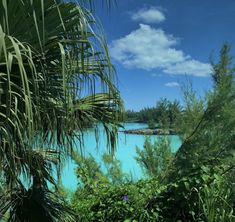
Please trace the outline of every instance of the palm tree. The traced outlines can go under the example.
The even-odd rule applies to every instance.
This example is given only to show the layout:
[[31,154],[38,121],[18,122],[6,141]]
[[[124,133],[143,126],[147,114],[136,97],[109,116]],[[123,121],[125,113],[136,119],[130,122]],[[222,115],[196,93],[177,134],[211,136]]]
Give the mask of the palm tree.
[[84,127],[91,124],[95,126],[102,122],[111,147],[114,151],[117,128],[122,111],[122,103],[117,89],[115,85],[115,74],[109,58],[107,46],[85,1],[76,3],[59,0],[0,0],[0,134],[0,170],[4,188],[0,196],[0,217],[5,217],[9,221],[45,221],[72,220],[70,210],[47,188],[48,181],[56,186],[56,182],[52,175],[52,170],[55,165],[59,173],[62,164],[73,152],[76,147],[75,141],[79,139],[82,143]]

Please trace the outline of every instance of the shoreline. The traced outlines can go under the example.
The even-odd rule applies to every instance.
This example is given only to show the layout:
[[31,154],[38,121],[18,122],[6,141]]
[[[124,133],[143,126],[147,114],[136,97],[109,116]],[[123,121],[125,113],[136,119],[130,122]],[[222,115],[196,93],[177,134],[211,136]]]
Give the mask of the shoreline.
[[172,129],[166,130],[159,128],[152,129],[148,128],[142,128],[138,129],[134,129],[119,131],[124,133],[127,134],[145,135],[177,135],[177,133]]

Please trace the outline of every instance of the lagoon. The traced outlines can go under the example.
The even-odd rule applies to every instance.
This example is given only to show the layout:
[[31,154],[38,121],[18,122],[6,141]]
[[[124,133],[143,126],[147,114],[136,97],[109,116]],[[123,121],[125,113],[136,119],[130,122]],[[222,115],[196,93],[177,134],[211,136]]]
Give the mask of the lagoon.
[[[125,173],[130,175],[135,180],[137,180],[145,177],[140,166],[137,163],[135,159],[136,153],[136,146],[142,148],[144,144],[145,137],[144,135],[140,135],[126,134],[122,132],[119,132],[118,135],[117,145],[116,149],[115,156],[121,163],[122,168]],[[84,134],[84,140],[83,155],[87,156],[90,154],[94,156],[98,163],[101,163],[102,155],[103,153],[108,151],[107,145],[107,141],[105,135],[100,127],[100,135],[99,140],[97,145],[94,131],[89,131]],[[69,161],[65,166],[62,172],[62,183],[64,186],[66,188],[73,191],[76,190],[77,184],[78,182],[75,173],[76,166],[73,161]],[[171,148],[174,153],[180,146],[181,144],[180,138],[176,135],[170,135],[171,144]],[[135,129],[147,127],[147,124],[139,123],[125,123],[124,126],[125,129]],[[153,135],[150,136],[153,141],[161,136]],[[77,144],[78,149],[80,150],[79,141]]]

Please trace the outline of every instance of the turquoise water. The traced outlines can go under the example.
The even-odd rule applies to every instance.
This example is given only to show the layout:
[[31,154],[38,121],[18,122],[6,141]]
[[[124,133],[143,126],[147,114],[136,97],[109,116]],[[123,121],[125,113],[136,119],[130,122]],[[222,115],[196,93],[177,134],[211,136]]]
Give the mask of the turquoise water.
[[[125,134],[119,131],[118,136],[118,142],[115,154],[116,158],[121,161],[122,168],[124,172],[131,175],[136,180],[144,177],[143,173],[140,167],[136,162],[135,157],[136,156],[135,149],[136,146],[142,148],[145,140],[145,136],[141,135],[137,135]],[[94,132],[90,131],[84,134],[84,146],[83,151],[84,155],[92,154],[100,164],[101,162],[102,153],[107,152],[107,142],[105,136],[103,132],[101,132],[98,144],[96,142],[95,136]],[[76,165],[71,161],[65,166],[62,175],[62,183],[66,188],[71,190],[75,190],[77,185],[77,179],[74,172],[75,172]],[[172,151],[176,151],[181,144],[180,140],[178,136],[172,135],[174,136],[169,136],[171,141],[171,145]],[[125,129],[135,129],[142,128],[147,126],[146,124],[134,123],[127,123],[124,125]],[[149,136],[154,140],[160,136]],[[78,149],[80,150],[78,142]]]

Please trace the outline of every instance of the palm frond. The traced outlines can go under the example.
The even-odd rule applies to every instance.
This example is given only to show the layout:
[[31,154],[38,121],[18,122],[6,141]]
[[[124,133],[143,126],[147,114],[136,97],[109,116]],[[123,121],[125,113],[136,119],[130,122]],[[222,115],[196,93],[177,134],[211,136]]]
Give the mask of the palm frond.
[[[10,221],[19,221],[19,218],[23,218],[27,221],[36,221],[31,214],[27,214],[25,210],[31,207],[33,213],[38,205],[38,211],[42,214],[39,221],[56,221],[60,206],[50,202],[51,194],[47,195],[47,181],[55,185],[55,180],[51,173],[56,166],[59,171],[63,159],[69,157],[73,150],[79,148],[81,144],[75,144],[76,137],[82,138],[84,127],[87,123],[97,124],[102,123],[112,150],[115,148],[117,131],[122,111],[122,103],[116,86],[114,69],[109,58],[106,41],[101,34],[97,34],[96,23],[90,9],[78,2],[66,2],[59,0],[18,0],[12,1],[0,0],[0,132],[0,170],[4,176],[4,182],[9,192],[0,197],[4,204],[0,209],[1,214],[10,213]],[[30,190],[22,181],[22,177],[29,181]],[[40,194],[44,199],[39,199]]]
[[8,212],[8,216],[6,216],[6,221],[11,222],[17,222],[28,221],[41,222],[43,221],[48,222],[59,221],[66,222],[70,222],[75,221],[76,214],[68,207],[65,204],[60,198],[46,189],[40,188],[32,188],[28,190],[21,186],[13,190],[9,190],[0,195],[1,206],[0,207],[0,216],[6,215]]

